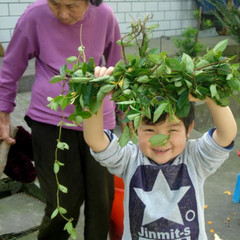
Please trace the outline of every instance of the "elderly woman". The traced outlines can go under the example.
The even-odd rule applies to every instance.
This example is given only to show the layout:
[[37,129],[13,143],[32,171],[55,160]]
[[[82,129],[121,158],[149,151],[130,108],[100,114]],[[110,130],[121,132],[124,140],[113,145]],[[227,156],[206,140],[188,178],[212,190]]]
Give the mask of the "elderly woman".
[[[46,205],[45,212],[39,233],[38,239],[55,240],[68,239],[68,232],[63,230],[66,222],[60,215],[51,220],[51,215],[57,205],[56,195],[57,186],[53,169],[55,148],[59,130],[57,125],[62,119],[61,111],[56,112],[47,107],[48,103],[47,97],[56,97],[61,91],[61,84],[50,84],[50,79],[59,72],[60,67],[64,64],[67,57],[77,55],[81,40],[85,48],[86,60],[93,57],[97,65],[102,65],[103,56],[107,67],[115,65],[121,57],[121,48],[115,42],[120,39],[119,26],[111,9],[100,0],[38,0],[30,5],[18,21],[3,60],[0,75],[0,141],[5,141],[9,144],[13,144],[15,140],[9,137],[10,114],[14,109],[14,102],[17,91],[17,83],[27,67],[29,59],[36,58],[36,70],[34,83],[32,87],[32,98],[25,118],[31,129],[34,160],[41,189],[46,199]],[[68,210],[66,216],[74,218],[72,223],[75,227],[79,217],[81,206],[84,202],[85,225],[84,240],[106,240],[107,236],[114,190],[113,185],[113,177],[109,173],[106,168],[102,167],[94,160],[89,152],[89,148],[83,139],[82,128],[78,127],[65,127],[62,132],[61,142],[67,142],[70,148],[60,152],[58,161],[65,163],[59,174],[59,182],[68,188],[68,194],[60,194],[60,205]],[[115,128],[115,106],[108,95],[104,103],[104,128],[111,130]],[[64,113],[66,117],[74,111],[69,106]]]

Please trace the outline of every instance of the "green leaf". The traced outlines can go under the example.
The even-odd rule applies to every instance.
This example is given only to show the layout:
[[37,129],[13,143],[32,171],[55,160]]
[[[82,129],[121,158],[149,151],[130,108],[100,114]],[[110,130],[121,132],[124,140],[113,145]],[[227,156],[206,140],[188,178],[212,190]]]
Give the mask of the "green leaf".
[[71,233],[71,238],[76,239],[77,234],[76,236],[76,230],[74,228]]
[[47,106],[51,109],[55,111],[58,111],[59,104],[55,102],[54,103],[54,98]]
[[151,112],[149,107],[145,107],[145,112],[144,113],[147,118],[151,119]]
[[194,70],[194,63],[192,58],[188,55],[184,53],[183,53],[182,57],[182,61],[184,65],[187,72],[192,74]]
[[146,60],[146,58],[140,58],[140,60],[138,64],[139,69],[140,68],[145,64]]
[[103,82],[107,80],[109,80],[110,76],[106,75],[104,76],[92,79],[90,82],[92,83],[93,82]]
[[163,59],[161,55],[151,54],[147,56],[149,57],[148,58],[152,63],[157,64],[161,64],[163,61]]
[[60,105],[62,110],[63,110],[70,104],[71,100],[69,97],[65,97],[62,99],[62,103]]
[[92,81],[92,78],[86,77],[71,77],[73,78],[69,79],[69,83],[78,83],[82,84],[83,83],[88,83],[91,79]]
[[165,109],[168,104],[169,103],[164,103],[164,102],[160,104],[157,108],[154,113],[153,119],[153,123],[155,123],[159,118],[161,116]]
[[[71,123],[66,123],[63,125],[70,127],[76,127],[78,125]],[[70,120],[70,119],[69,118],[69,120]]]
[[175,87],[181,87],[182,86],[182,82],[181,81],[177,81],[175,82],[174,83]]
[[148,79],[150,78],[146,75],[142,76],[141,76],[136,79],[138,81],[136,82],[142,83],[146,83],[150,81],[152,79]]
[[186,80],[184,80],[188,88],[191,89],[193,85],[190,81]]
[[134,120],[134,128],[137,129],[138,129],[141,123],[142,119],[140,115],[138,116],[136,116]]
[[61,75],[57,75],[53,77],[52,77],[50,81],[51,84],[59,82],[65,79],[66,79],[66,77]]
[[168,58],[166,61],[166,65],[167,63],[169,67],[173,69],[171,70],[177,71],[181,71],[182,69],[182,67],[179,61],[175,58]]
[[72,57],[69,57],[65,60],[70,64],[72,64],[78,60],[79,59],[75,56],[70,56]]
[[213,49],[209,51],[208,50],[207,54],[204,55],[205,60],[209,62],[210,63],[216,62],[215,61],[215,54],[213,50]]
[[189,95],[188,91],[185,91],[183,94],[182,93],[178,99],[177,104],[179,108],[179,109],[183,108],[184,105],[188,102],[189,102],[188,95]]
[[123,94],[125,95],[129,95],[133,92],[129,89],[125,89],[127,90],[123,90]]
[[131,135],[131,139],[134,144],[137,144],[138,143],[138,139],[137,135],[133,132]]
[[83,122],[83,118],[81,116],[77,115],[75,118],[76,123],[79,124]]
[[84,62],[82,66],[82,70],[84,77],[86,75],[87,69],[88,66],[86,62]]
[[179,98],[177,102],[177,108],[176,113],[179,118],[182,118],[187,116],[189,112],[190,108],[190,103],[188,97],[188,91],[185,91]]
[[57,144],[57,148],[61,149],[62,150],[67,149],[68,150],[69,149],[69,145],[67,143],[63,142],[60,142],[60,140]]
[[124,101],[118,102],[115,104],[124,105],[130,105],[138,102],[131,100],[129,101]]
[[123,74],[125,71],[125,67],[122,61],[120,61],[122,60],[118,61],[114,68],[114,71],[112,75],[115,76],[117,76]]
[[84,93],[83,94],[83,99],[85,106],[87,106],[91,105],[91,104],[93,100],[94,93],[94,89],[92,84],[87,84],[87,86]]
[[56,208],[51,215],[51,219],[55,218],[58,214],[59,213],[58,208]]
[[79,69],[73,73],[72,76],[73,77],[83,77],[84,76],[82,71],[83,70]]
[[64,186],[60,184],[59,183],[58,187],[61,192],[65,193],[69,192],[68,191],[67,187]]
[[66,214],[67,212],[67,210],[65,208],[61,207],[59,207],[59,212],[62,214]]
[[71,221],[69,221],[65,224],[64,229],[65,230],[67,230],[68,234],[71,234],[73,229],[73,226]]
[[149,141],[151,144],[151,146],[162,146],[166,145],[169,139],[170,139],[170,135],[158,134],[155,135],[149,139]]
[[210,90],[206,88],[201,86],[197,86],[196,90],[195,88],[196,96],[194,96],[200,99],[200,100],[204,100],[209,93],[211,93],[208,91]]
[[116,87],[114,85],[106,84],[108,85],[104,85],[100,88],[100,92],[104,93],[108,93]]
[[211,98],[215,98],[214,97],[218,100],[220,99],[219,94],[218,96],[217,88],[216,84],[213,84],[210,86]]
[[57,161],[58,165],[60,166],[64,166],[65,164],[59,161]]
[[57,174],[59,172],[60,168],[59,164],[57,163],[59,162],[55,162],[54,165],[54,173]]
[[225,64],[221,65],[218,69],[218,74],[221,75],[227,75],[232,73],[232,71],[229,65]]
[[223,40],[218,43],[217,44],[213,49],[215,51],[219,51],[223,52],[226,48],[228,44],[228,39],[224,39],[226,40]]
[[148,50],[147,54],[148,56],[154,54],[154,55],[158,55],[161,54],[162,57],[162,53],[160,53],[160,50],[159,48],[152,48]]
[[66,75],[67,67],[67,65],[65,64],[61,66],[60,70],[60,74],[64,76]]
[[128,142],[130,138],[130,131],[128,126],[126,124],[123,131],[123,132],[118,141],[119,141],[119,143],[121,147],[125,146]]
[[80,114],[83,119],[87,119],[91,117],[93,115],[88,111],[83,111],[79,112],[79,116]]
[[136,114],[131,114],[127,115],[127,118],[131,121],[133,121],[136,117],[140,115],[140,113],[134,113]]
[[95,65],[95,61],[94,61],[93,57],[90,57],[88,63],[88,71],[93,72],[94,72]]
[[199,68],[209,65],[209,62],[207,60],[203,59],[202,59],[196,63],[196,68]]

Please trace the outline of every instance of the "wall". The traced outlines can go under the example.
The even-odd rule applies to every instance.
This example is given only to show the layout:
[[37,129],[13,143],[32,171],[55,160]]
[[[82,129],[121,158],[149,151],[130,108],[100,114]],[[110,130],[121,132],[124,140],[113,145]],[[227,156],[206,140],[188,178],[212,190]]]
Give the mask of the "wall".
[[[181,34],[182,30],[189,26],[196,26],[196,21],[192,15],[192,11],[195,6],[194,0],[104,0],[107,4],[111,6],[118,20],[122,34],[128,32],[127,28],[132,17],[135,19],[139,17],[143,18],[147,12],[148,12],[154,15],[151,21],[152,24],[158,23],[160,27],[154,31],[153,38],[158,38],[164,35],[167,36],[176,36]],[[0,0],[0,42],[6,50],[6,48],[13,32],[16,23],[20,15],[22,14],[29,4],[30,4],[35,0]]]

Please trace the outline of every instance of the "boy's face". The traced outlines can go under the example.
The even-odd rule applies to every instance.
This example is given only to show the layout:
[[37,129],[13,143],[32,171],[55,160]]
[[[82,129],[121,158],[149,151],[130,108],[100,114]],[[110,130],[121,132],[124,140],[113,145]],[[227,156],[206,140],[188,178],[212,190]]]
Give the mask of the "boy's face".
[[[143,122],[141,126],[139,127],[138,132],[138,143],[139,147],[143,154],[157,163],[164,164],[170,161],[179,155],[184,149],[186,145],[186,141],[190,133],[193,128],[194,123],[192,122],[187,132],[182,119],[178,122],[169,122],[169,120],[167,117],[166,121],[158,124],[152,125],[147,124]],[[170,134],[170,138],[165,146],[151,146],[149,139],[157,134],[161,134],[168,135]]]

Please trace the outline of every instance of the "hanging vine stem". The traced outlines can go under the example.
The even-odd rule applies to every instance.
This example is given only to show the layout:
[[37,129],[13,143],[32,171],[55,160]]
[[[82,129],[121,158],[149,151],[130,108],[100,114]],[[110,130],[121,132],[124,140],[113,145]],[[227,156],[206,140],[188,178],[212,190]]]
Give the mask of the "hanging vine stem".
[[[60,205],[60,192],[66,194],[68,191],[67,187],[63,185],[59,182],[59,178],[58,176],[60,169],[60,167],[64,166],[64,163],[60,162],[58,159],[58,154],[59,150],[68,150],[69,148],[68,144],[64,142],[61,142],[62,130],[63,126],[66,125],[65,120],[65,115],[63,109],[61,110],[62,114],[62,119],[59,124],[59,133],[57,141],[57,145],[55,151],[54,172],[57,186],[56,199],[57,205],[56,209],[52,212],[51,219],[52,219],[58,215],[59,214],[62,218],[66,220],[67,222],[65,225],[64,230],[66,230],[73,239],[76,239],[76,230],[73,226],[72,224],[73,218],[67,218],[65,215],[68,211]],[[79,54],[77,58],[77,67],[80,60],[81,57],[84,63],[85,61],[86,63],[85,47],[83,46],[82,37],[82,25],[81,23],[80,30],[80,47],[78,48]],[[63,82],[61,94],[63,95],[64,93],[64,87],[68,81],[70,79],[67,79]],[[70,102],[74,103],[73,102],[77,97],[78,96],[74,96],[72,97]]]
[[64,231],[65,229],[73,239],[76,239],[76,231],[72,224],[73,218],[68,218],[63,214],[67,214],[67,210],[60,205],[60,192],[66,194],[68,191],[67,187],[66,187],[59,182],[59,178],[58,176],[60,169],[60,167],[64,166],[64,163],[60,162],[58,159],[58,151],[61,150],[68,150],[69,148],[68,144],[64,142],[61,142],[62,128],[64,124],[65,126],[65,117],[63,109],[62,112],[62,119],[59,124],[59,132],[57,141],[57,145],[55,151],[54,171],[57,187],[56,197],[57,205],[56,209],[52,212],[51,219],[52,219],[58,215],[59,214],[62,218],[66,220],[67,222],[64,227]]

